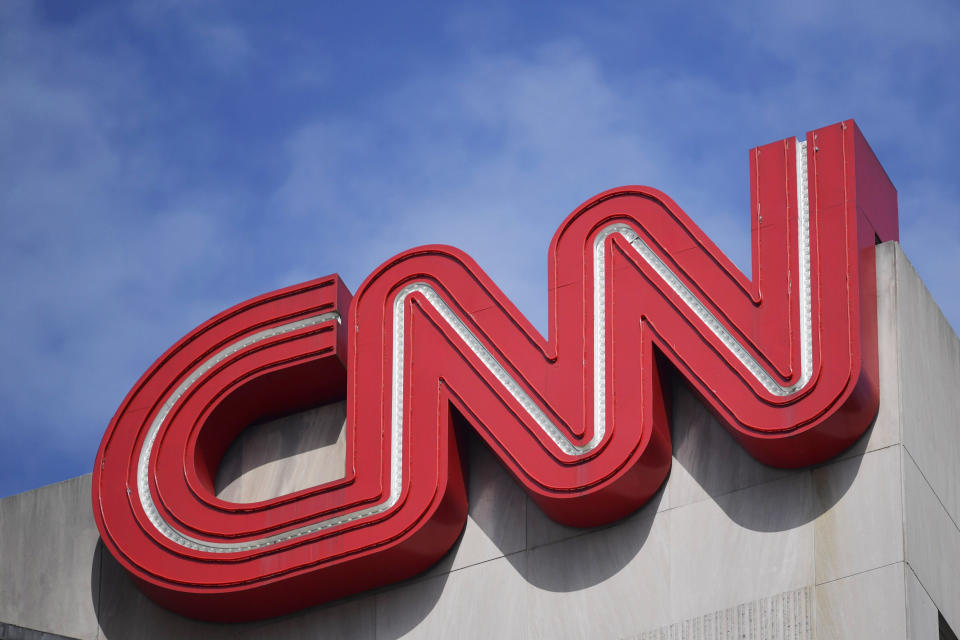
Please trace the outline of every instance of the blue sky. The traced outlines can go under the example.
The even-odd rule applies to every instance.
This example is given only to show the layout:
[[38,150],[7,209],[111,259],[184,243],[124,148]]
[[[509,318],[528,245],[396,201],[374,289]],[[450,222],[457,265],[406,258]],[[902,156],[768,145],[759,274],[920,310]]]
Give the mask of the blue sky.
[[955,280],[960,272],[960,70],[960,6],[953,2],[747,2],[437,3],[225,3],[178,0],[73,3],[4,1],[0,6],[0,437],[0,497],[88,472],[104,429],[126,392],[158,355],[183,334],[224,307],[282,286],[339,271],[352,290],[379,262],[409,247],[434,241],[459,246],[473,255],[539,328],[545,327],[546,249],[555,228],[570,210],[595,193],[620,184],[648,184],[669,193],[741,267],[749,265],[748,148],[855,117],[900,192],[901,243],[955,328],[960,326]]

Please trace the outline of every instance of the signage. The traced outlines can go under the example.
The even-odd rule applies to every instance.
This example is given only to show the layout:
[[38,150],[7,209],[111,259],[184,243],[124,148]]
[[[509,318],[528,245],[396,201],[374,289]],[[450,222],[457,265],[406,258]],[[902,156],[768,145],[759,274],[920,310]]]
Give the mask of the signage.
[[[468,515],[458,430],[473,428],[543,511],[561,524],[586,527],[609,523],[639,508],[661,487],[671,466],[671,438],[661,372],[667,365],[677,370],[746,450],[763,463],[790,468],[818,463],[843,451],[869,427],[878,407],[874,243],[897,238],[896,192],[852,120],[755,149],[750,154],[753,266],[748,280],[671,199],[652,188],[624,186],[587,200],[561,224],[549,247],[549,335],[543,338],[468,255],[448,246],[424,246],[394,256],[369,275],[353,297],[336,275],[282,289],[239,304],[199,326],[163,354],[130,391],[108,427],[97,456],[93,482],[93,510],[104,544],[152,599],[180,614],[209,620],[234,621],[271,616],[407,578],[430,567],[452,546]],[[212,487],[218,465],[229,443],[247,424],[347,398],[346,475],[338,480],[262,502],[236,505],[217,498]]]

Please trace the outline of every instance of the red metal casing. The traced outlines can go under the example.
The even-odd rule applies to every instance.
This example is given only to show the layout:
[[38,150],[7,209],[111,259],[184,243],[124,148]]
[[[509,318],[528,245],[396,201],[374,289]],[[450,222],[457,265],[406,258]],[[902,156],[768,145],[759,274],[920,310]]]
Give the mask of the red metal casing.
[[[609,190],[584,203],[561,224],[549,248],[549,336],[544,340],[469,256],[449,246],[422,246],[394,257],[370,274],[353,298],[336,275],[266,294],[225,311],[192,331],[157,360],[130,391],[108,427],[97,455],[93,483],[93,510],[103,542],[153,600],[183,615],[220,622],[272,616],[409,577],[431,566],[451,547],[464,527],[468,507],[454,421],[462,415],[548,516],[570,526],[595,526],[621,518],[644,504],[667,478],[671,459],[670,433],[659,367],[669,360],[740,443],[761,462],[786,468],[815,464],[842,452],[870,426],[878,407],[874,241],[898,239],[896,191],[852,120],[808,133],[804,156],[792,138],[750,151],[753,271],[749,281],[666,195],[644,186]],[[213,479],[224,451],[239,431],[255,420],[286,414],[345,397],[347,401],[345,478],[257,504],[231,504],[214,496]]]

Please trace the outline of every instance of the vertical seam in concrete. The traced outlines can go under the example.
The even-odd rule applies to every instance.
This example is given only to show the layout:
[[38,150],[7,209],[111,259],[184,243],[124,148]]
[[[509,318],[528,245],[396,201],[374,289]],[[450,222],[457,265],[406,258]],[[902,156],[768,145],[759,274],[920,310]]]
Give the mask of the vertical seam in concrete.
[[[909,562],[904,561],[904,566],[914,577],[923,590],[926,595],[935,608],[940,611],[939,607],[914,570]],[[908,613],[908,624],[909,622],[909,604],[910,600],[909,595],[909,591],[905,590],[906,601]],[[905,582],[905,589],[908,589],[908,575],[905,570],[904,576]],[[918,640],[916,639],[910,638],[909,640]]]
[[[901,510],[901,555],[905,567],[908,566],[907,561],[907,543],[906,539],[907,535],[906,518],[906,486],[904,459],[904,448],[901,441],[898,453],[898,460],[900,476]],[[905,600],[904,605],[905,611],[906,627],[909,635],[910,630],[909,589],[910,587],[906,572],[903,573],[903,581]],[[898,371],[898,389],[899,387],[899,369]]]
[[899,257],[900,253],[899,243],[897,243],[893,252],[893,280],[892,303],[894,326],[894,337],[896,341],[895,349],[896,359],[896,386],[898,439],[902,446],[904,440],[903,407],[901,376],[902,368],[901,345],[902,347],[899,297],[900,275],[901,266]]
[[[904,555],[903,565],[904,569],[903,574],[904,600],[905,622],[906,640],[914,640],[912,632],[911,617],[912,611],[911,604],[909,574],[910,568]],[[902,477],[902,459],[901,457],[901,479]]]
[[[900,276],[901,264],[899,242],[892,251],[893,265],[892,310],[893,314],[896,364],[896,374],[895,378],[897,409],[896,413],[899,448],[898,457],[900,476],[901,510],[901,555],[905,567],[909,566],[907,562],[907,542],[908,530],[906,521],[907,513],[906,471],[904,457],[905,446],[904,441],[904,420],[902,388],[902,359],[901,314],[899,302]],[[904,597],[904,610],[907,634],[911,629],[910,622],[909,599],[910,587],[906,570],[903,575]]]
[[[901,350],[902,342],[900,334],[901,326],[899,300],[900,273],[899,244],[897,244],[892,252],[893,256],[893,270],[892,305],[894,328],[896,367],[896,378],[895,376],[897,407],[896,415],[899,447],[899,459],[901,503],[901,556],[906,564],[907,556],[907,538],[906,515],[907,503],[905,469],[903,454],[905,448],[904,443],[903,409],[901,375],[903,370],[902,365]],[[907,585],[906,576],[904,576],[904,586],[906,594]]]

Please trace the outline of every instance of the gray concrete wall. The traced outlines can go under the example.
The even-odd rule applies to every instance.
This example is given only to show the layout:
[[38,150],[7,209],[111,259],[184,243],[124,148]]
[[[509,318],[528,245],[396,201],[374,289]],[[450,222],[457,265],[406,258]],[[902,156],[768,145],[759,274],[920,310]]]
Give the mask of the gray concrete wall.
[[85,638],[96,638],[98,631],[96,607],[99,598],[99,566],[100,544],[90,505],[91,475],[85,475],[56,484],[0,500],[0,621],[27,628]]
[[954,631],[960,631],[960,470],[960,341],[902,252],[895,251],[897,339],[899,343],[899,385],[904,505],[905,509],[905,557],[911,594],[908,612],[925,630],[930,624],[930,612],[938,609]]
[[[674,466],[667,484],[644,509],[615,525],[582,531],[557,525],[541,513],[477,439],[469,443],[469,520],[461,540],[438,565],[414,580],[276,619],[244,625],[213,625],[187,620],[158,608],[137,591],[118,564],[99,545],[89,506],[89,476],[0,500],[0,621],[77,638],[350,638],[449,637],[556,638],[882,638],[936,639],[938,608],[955,629],[960,628],[960,483],[957,381],[960,377],[959,343],[896,244],[879,247],[881,371],[881,409],[873,428],[850,451],[820,467],[789,472],[762,466],[744,452],[681,383],[673,385]],[[320,435],[289,424],[263,424],[243,436],[223,464],[220,489],[245,500],[244,478],[259,471],[258,491],[284,492],[293,480],[278,470],[291,451],[336,459],[341,419],[329,408],[300,420],[322,426]]]
[[248,427],[238,436],[225,453],[215,479],[216,495],[225,500],[238,503],[256,502],[291,493],[343,477],[345,473],[346,442],[345,435],[346,401],[341,401],[299,413]]

